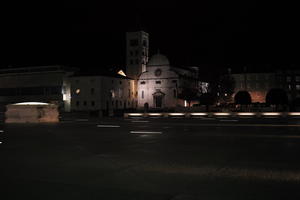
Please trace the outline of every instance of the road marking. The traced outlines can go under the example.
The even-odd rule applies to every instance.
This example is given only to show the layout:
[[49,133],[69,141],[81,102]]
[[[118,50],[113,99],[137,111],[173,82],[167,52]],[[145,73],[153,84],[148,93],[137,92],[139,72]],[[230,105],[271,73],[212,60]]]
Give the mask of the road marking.
[[130,131],[131,134],[162,134],[162,132],[147,131],[146,131]]
[[121,126],[117,125],[97,125],[98,128],[118,128]]
[[132,121],[130,122],[137,123],[146,123],[150,121],[145,121],[139,120],[141,121]]

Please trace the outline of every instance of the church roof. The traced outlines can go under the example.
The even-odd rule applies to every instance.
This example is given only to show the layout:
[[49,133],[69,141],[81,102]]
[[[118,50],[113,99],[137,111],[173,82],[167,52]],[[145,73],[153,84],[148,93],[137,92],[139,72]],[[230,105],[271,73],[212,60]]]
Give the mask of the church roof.
[[148,63],[148,66],[169,66],[170,64],[170,63],[167,57],[166,56],[159,53],[154,55],[150,58],[150,59]]

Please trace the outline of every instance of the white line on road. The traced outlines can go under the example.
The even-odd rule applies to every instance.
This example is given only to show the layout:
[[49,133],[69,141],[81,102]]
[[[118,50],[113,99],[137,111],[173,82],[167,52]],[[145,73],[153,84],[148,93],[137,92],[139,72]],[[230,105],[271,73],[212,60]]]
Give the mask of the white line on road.
[[130,131],[131,134],[162,134],[162,132],[158,132],[148,131]]
[[118,128],[121,126],[117,125],[97,125],[98,128]]

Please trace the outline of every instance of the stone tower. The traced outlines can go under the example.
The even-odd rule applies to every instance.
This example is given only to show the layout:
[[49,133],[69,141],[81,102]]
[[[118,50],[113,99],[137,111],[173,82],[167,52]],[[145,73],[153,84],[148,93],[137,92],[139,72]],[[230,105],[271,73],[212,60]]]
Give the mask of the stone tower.
[[126,75],[130,78],[137,80],[141,73],[146,71],[146,65],[148,61],[149,57],[149,34],[143,31],[139,31],[137,32],[127,32],[126,35]]

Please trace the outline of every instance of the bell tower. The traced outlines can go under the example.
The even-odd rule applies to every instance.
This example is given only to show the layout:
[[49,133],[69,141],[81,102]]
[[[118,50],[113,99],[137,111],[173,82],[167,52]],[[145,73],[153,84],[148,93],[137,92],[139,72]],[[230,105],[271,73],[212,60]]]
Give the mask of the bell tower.
[[139,77],[141,73],[146,71],[146,65],[149,59],[149,34],[143,31],[139,31],[137,32],[127,32],[126,35],[126,75],[130,78],[137,80]]

